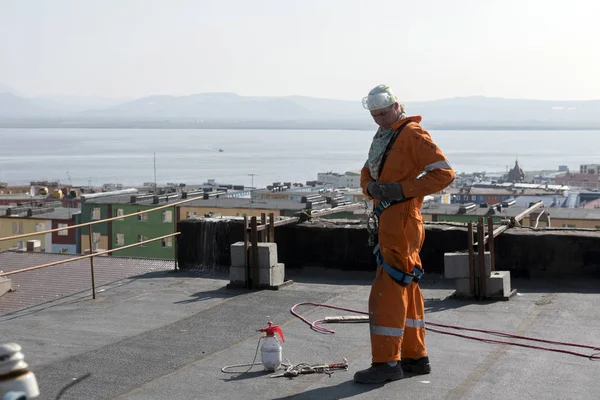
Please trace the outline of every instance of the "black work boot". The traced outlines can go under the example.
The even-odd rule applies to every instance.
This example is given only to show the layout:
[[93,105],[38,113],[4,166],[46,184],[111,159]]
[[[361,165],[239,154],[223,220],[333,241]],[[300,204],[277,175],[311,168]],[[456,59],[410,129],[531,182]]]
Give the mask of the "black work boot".
[[392,367],[385,362],[383,363],[373,363],[371,367],[367,369],[356,372],[354,376],[355,382],[362,383],[383,383],[387,381],[395,381],[403,378],[403,369],[399,361],[396,366]]
[[428,356],[416,359],[402,359],[401,362],[402,369],[406,372],[408,372],[420,375],[425,374],[430,374],[431,370],[430,364]]

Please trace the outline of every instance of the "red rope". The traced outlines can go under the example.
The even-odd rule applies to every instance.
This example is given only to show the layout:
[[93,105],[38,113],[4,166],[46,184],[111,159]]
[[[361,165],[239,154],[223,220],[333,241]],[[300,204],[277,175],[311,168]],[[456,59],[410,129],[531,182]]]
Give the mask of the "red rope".
[[[435,323],[427,322],[425,324],[444,328],[475,332],[515,339],[533,341],[557,345],[584,348],[598,351],[598,353],[587,354],[574,351],[514,342],[492,339],[451,332],[429,327],[426,327],[427,330],[437,333],[490,343],[509,345],[562,353],[587,358],[591,360],[600,360],[600,347],[588,345],[567,342],[563,342],[518,335],[491,330],[472,328]],[[359,314],[368,315],[366,312],[341,307],[309,302],[302,302],[293,306],[290,311],[293,315],[299,318],[310,326],[314,330],[321,333],[327,333],[332,334],[336,332],[318,325],[326,320],[322,319],[311,322],[295,311],[296,307],[308,305],[350,312]]]

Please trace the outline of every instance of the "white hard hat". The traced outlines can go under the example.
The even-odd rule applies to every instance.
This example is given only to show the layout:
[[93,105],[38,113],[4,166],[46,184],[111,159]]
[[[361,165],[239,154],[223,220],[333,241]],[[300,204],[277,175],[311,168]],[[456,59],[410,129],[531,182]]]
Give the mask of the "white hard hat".
[[398,102],[397,96],[392,92],[391,88],[387,85],[382,84],[372,89],[367,96],[362,99],[362,104],[364,108],[370,111],[385,108],[390,106]]

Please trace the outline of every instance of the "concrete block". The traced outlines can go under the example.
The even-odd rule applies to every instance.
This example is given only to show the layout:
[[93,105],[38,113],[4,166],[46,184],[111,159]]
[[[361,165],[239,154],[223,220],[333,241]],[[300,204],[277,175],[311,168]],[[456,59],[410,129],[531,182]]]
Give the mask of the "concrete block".
[[449,279],[453,279],[468,278],[469,276],[468,253],[444,253],[444,274],[445,278]]
[[[448,279],[452,279],[469,278],[469,272],[468,253],[444,253],[444,276]],[[485,259],[485,276],[490,276],[491,270],[491,256],[489,251],[484,253]],[[477,254],[475,254],[474,261],[475,277],[479,276],[479,259]]]
[[241,266],[235,266],[231,265],[229,270],[230,274],[230,282],[233,283],[245,283],[246,281],[246,274],[245,267]]
[[234,243],[230,246],[231,264],[232,267],[244,267],[245,263],[244,250],[244,242],[238,242]]
[[269,268],[260,268],[259,275],[259,285],[264,286],[281,286],[284,282],[285,268],[283,263],[277,263]]
[[470,287],[470,279],[468,278],[457,278],[459,279],[455,279],[455,284],[456,294],[454,295],[461,297],[471,297],[475,294],[471,292]]
[[[258,242],[258,262],[259,268],[270,268],[277,264],[278,261],[277,256],[277,243],[262,242]],[[252,248],[253,247],[249,246],[249,257],[252,258]]]
[[6,293],[11,290],[11,279],[9,279],[5,277],[0,277],[0,297]]
[[501,297],[505,298],[510,297],[511,293],[511,286],[510,271],[495,271],[491,276],[486,279],[486,297]]

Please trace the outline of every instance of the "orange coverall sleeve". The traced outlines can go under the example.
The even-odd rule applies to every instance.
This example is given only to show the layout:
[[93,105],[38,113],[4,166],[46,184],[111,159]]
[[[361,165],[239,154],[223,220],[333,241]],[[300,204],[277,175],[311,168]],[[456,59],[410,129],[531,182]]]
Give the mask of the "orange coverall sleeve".
[[402,189],[405,197],[422,197],[436,193],[450,185],[456,177],[455,172],[452,168],[441,150],[432,140],[428,132],[419,126],[413,129],[406,129],[407,139],[407,147],[403,154],[412,157],[419,170],[426,173],[416,177],[401,181]]
[[370,171],[367,165],[365,164],[361,170],[360,184],[362,189],[363,194],[369,199],[371,198],[370,194],[368,193],[367,188],[369,183],[374,181],[370,173]]

